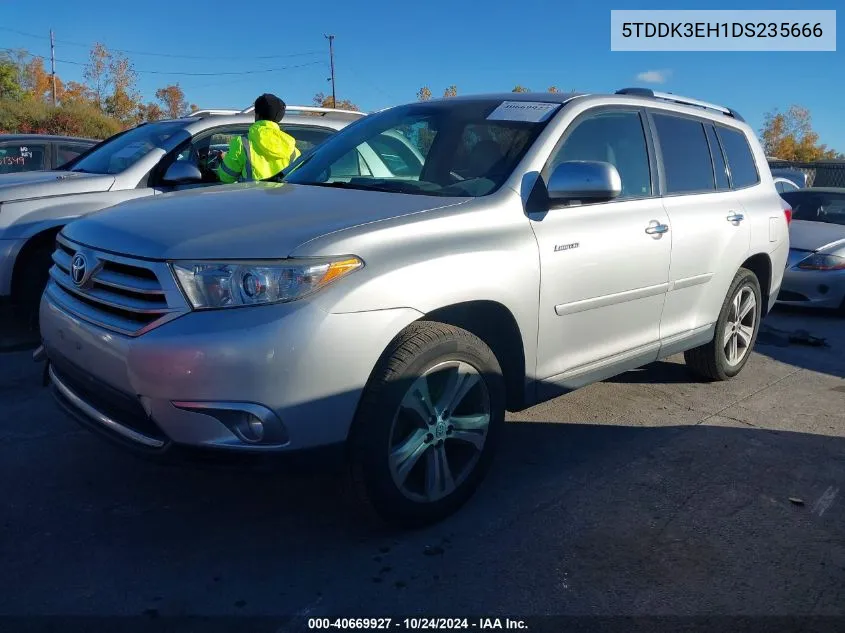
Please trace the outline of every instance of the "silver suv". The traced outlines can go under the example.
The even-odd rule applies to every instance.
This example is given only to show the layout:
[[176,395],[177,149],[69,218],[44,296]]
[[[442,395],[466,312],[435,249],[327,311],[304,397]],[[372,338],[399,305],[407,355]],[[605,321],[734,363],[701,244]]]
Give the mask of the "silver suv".
[[[218,149],[225,149],[232,135],[245,135],[255,116],[250,108],[243,111],[204,111],[188,118],[147,123],[114,136],[54,171],[0,174],[0,300],[11,300],[20,310],[36,313],[41,294],[46,284],[56,234],[70,220],[111,206],[126,200],[217,183],[217,179],[208,162],[214,160]],[[290,106],[281,126],[296,138],[298,147],[303,153],[352,121],[364,117],[363,113],[321,108]]]
[[[788,253],[788,222],[761,148],[750,127],[730,109],[671,95],[628,88],[612,95],[515,94],[463,97],[394,107],[360,120],[326,141],[278,182],[237,185],[134,201],[70,224],[61,233],[41,311],[44,356],[57,402],[87,427],[151,455],[171,458],[198,452],[265,457],[342,445],[361,495],[385,518],[408,524],[432,522],[457,509],[480,484],[502,435],[505,411],[517,409],[682,351],[690,368],[711,381],[736,376],[748,360],[761,320],[777,296]],[[362,147],[380,156],[393,174],[377,176],[349,157]]]

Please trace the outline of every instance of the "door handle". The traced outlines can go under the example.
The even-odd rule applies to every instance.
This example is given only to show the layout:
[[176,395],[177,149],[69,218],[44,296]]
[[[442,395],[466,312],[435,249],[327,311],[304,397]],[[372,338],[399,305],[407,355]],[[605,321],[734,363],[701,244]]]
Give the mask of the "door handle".
[[730,216],[729,214],[726,219],[731,223],[738,224],[744,220],[744,215],[736,212],[732,212]]
[[655,220],[653,220],[650,224],[645,230],[645,233],[651,235],[661,235],[669,231],[669,226],[665,224],[662,224]]

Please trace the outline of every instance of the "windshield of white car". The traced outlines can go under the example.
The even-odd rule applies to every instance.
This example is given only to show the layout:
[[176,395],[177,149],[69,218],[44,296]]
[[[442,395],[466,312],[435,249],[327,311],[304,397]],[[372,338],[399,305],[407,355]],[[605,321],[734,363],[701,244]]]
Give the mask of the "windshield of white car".
[[184,123],[177,121],[167,121],[142,125],[113,137],[95,146],[92,150],[70,166],[69,170],[76,172],[102,174],[116,174],[130,167],[156,148],[166,150],[172,146],[171,138],[184,129]]
[[420,195],[466,197],[484,196],[494,192],[505,182],[559,107],[559,103],[510,102],[497,99],[474,99],[470,100],[447,100],[396,107],[367,117],[342,130],[288,170],[283,179],[287,183],[371,190]]
[[785,192],[780,195],[792,206],[794,220],[800,220],[845,225],[845,192],[839,193],[807,190]]

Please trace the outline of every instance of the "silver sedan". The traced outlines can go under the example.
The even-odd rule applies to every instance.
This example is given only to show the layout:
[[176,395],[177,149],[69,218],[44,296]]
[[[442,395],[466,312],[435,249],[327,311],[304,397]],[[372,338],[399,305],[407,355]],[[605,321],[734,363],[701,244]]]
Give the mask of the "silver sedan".
[[793,213],[790,229],[790,253],[778,301],[783,304],[839,309],[845,313],[845,188],[809,188],[781,193],[783,199],[791,205]]

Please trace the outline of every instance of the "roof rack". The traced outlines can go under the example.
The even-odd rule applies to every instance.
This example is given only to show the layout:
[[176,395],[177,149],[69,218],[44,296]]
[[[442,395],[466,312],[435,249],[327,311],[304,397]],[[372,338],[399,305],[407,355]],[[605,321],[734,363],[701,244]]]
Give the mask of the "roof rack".
[[[317,114],[324,116],[328,114],[335,114],[354,115],[360,117],[366,116],[366,113],[358,111],[325,107],[309,106],[287,105],[286,108],[286,112],[301,112]],[[238,112],[242,114],[250,113],[254,111],[254,105]]]
[[185,116],[190,117],[199,117],[219,115],[233,115],[240,114],[241,110],[231,109],[201,109],[189,113]]
[[632,87],[618,90],[615,94],[646,97],[658,99],[674,103],[693,106],[705,109],[716,111],[731,117],[744,123],[744,119],[735,110],[722,106],[670,93],[660,92],[645,88]]

